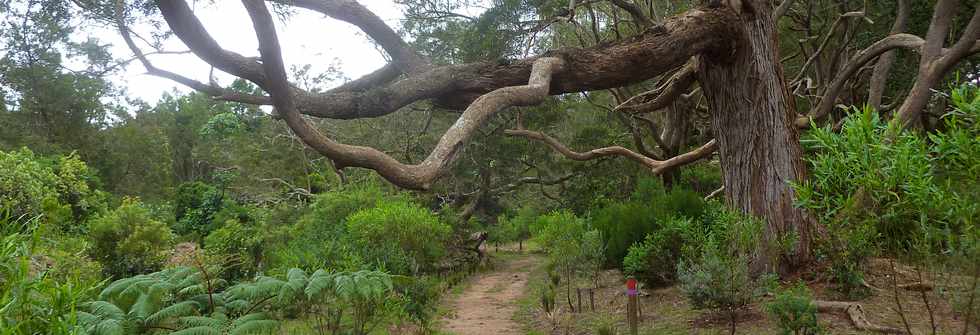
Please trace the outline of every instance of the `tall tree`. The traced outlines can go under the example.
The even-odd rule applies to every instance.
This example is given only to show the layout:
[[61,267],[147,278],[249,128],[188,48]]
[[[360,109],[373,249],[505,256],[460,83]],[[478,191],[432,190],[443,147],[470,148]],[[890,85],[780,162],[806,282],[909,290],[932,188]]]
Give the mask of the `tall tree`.
[[[619,155],[640,163],[657,174],[720,152],[728,202],[741,210],[764,217],[769,222],[767,232],[773,240],[793,233],[797,238],[796,249],[784,255],[781,263],[791,267],[809,260],[812,219],[793,205],[793,192],[788,183],[804,178],[796,127],[825,116],[836,101],[841,85],[860,67],[883,52],[898,47],[923,47],[925,59],[941,59],[942,66],[932,66],[920,76],[930,88],[951,67],[947,66],[976,51],[978,13],[962,32],[961,40],[946,53],[942,47],[949,24],[937,14],[933,20],[938,23],[921,44],[902,34],[890,36],[854,57],[821,97],[819,106],[805,116],[798,116],[783,77],[775,20],[789,9],[773,10],[768,0],[715,0],[657,23],[656,16],[627,1],[613,1],[608,22],[591,1],[573,2],[550,18],[539,20],[543,27],[581,15],[590,17],[590,28],[573,28],[592,32],[597,45],[586,48],[564,47],[521,59],[478,59],[505,56],[502,52],[467,56],[472,62],[443,65],[415,49],[371,11],[352,0],[309,0],[271,1],[272,5],[303,8],[345,21],[361,29],[387,53],[392,62],[370,74],[325,92],[304,90],[289,81],[274,22],[265,0],[243,0],[259,42],[259,57],[248,57],[224,49],[210,36],[185,0],[161,0],[154,3],[173,33],[196,55],[218,69],[247,80],[262,88],[263,94],[247,94],[200,81],[154,66],[132,40],[127,15],[151,2],[128,6],[120,0],[114,5],[115,21],[128,45],[151,74],[169,78],[223,100],[274,106],[277,114],[302,141],[341,168],[354,167],[372,169],[392,183],[405,188],[427,190],[450,169],[484,124],[510,107],[539,105],[551,95],[614,89],[648,80],[679,69],[660,89],[644,94],[639,114],[663,109],[680,96],[687,96],[691,84],[698,81],[712,116],[712,132],[717,138],[692,151],[671,157],[653,157],[616,145],[578,153],[541,131],[525,130],[519,119],[507,134],[540,141],[567,157],[579,161]],[[406,163],[376,148],[346,144],[322,132],[308,117],[335,119],[378,118],[425,99],[442,108],[464,110],[423,159]],[[615,29],[616,41],[599,43],[601,26],[619,26],[628,16],[637,33],[628,38]],[[956,1],[940,0],[936,12],[947,14]],[[915,110],[918,103],[902,110]]]

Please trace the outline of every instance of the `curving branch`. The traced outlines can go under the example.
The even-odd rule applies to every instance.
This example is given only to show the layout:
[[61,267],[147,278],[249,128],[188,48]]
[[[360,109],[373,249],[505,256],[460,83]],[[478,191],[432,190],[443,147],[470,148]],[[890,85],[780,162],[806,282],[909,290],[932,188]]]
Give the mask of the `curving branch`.
[[266,85],[266,75],[262,64],[256,60],[224,49],[212,38],[190,8],[185,0],[158,0],[157,5],[171,29],[181,41],[191,49],[194,54],[216,68],[228,73],[251,81],[264,89]]
[[772,20],[777,23],[781,17],[785,15],[796,0],[783,0],[780,4],[774,11],[772,15]]
[[924,42],[922,38],[914,35],[901,33],[888,36],[855,54],[848,62],[846,66],[838,74],[824,92],[816,108],[812,110],[808,116],[798,117],[795,123],[797,127],[804,128],[809,126],[810,121],[819,119],[829,114],[833,109],[840,92],[848,80],[869,62],[875,59],[882,54],[891,50],[898,48],[904,48],[916,50],[920,48]]
[[338,20],[347,22],[357,27],[381,46],[392,58],[396,67],[407,73],[416,71],[429,66],[429,62],[417,53],[390,27],[379,17],[356,1],[350,0],[275,0],[275,2],[307,9],[318,12]]
[[427,158],[419,164],[404,164],[377,149],[343,144],[330,139],[318,130],[299,113],[287,79],[280,48],[273,21],[263,0],[243,0],[251,18],[258,38],[264,69],[270,79],[267,86],[275,107],[290,128],[307,145],[332,160],[340,167],[361,167],[374,170],[394,184],[408,189],[428,189],[434,181],[444,173],[465,145],[488,118],[502,110],[512,106],[526,106],[539,104],[548,96],[552,75],[562,70],[562,59],[550,57],[543,57],[535,60],[527,85],[504,87],[479,97],[463,113],[456,122],[443,136]]
[[[882,96],[886,85],[889,74],[896,58],[896,53],[892,51],[888,51],[881,55],[876,63],[869,81],[869,85],[868,104],[877,110],[881,109]],[[907,29],[910,12],[909,0],[898,0],[898,7],[895,20],[890,30],[890,34],[895,34],[902,33]]]
[[657,160],[638,153],[621,146],[613,146],[594,149],[584,152],[576,152],[561,143],[556,139],[542,132],[519,129],[505,130],[505,135],[522,137],[543,142],[569,159],[580,161],[585,161],[610,156],[622,156],[642,164],[648,168],[655,174],[660,174],[671,168],[682,166],[710,156],[717,148],[716,140],[712,140],[698,148],[684,154],[679,155],[666,160]]
[[562,183],[578,175],[577,173],[572,172],[553,179],[545,179],[541,177],[522,177],[513,182],[497,187],[490,191],[491,194],[497,194],[509,192],[527,184],[550,185],[554,185]]
[[[726,8],[711,9],[695,9],[667,20],[660,29],[651,29],[633,38],[592,48],[568,48],[552,51],[540,56],[511,61],[495,62],[481,62],[420,68],[415,72],[403,76],[398,65],[390,65],[351,83],[325,92],[309,92],[290,85],[298,112],[306,115],[336,119],[372,118],[389,114],[416,101],[432,100],[441,107],[464,109],[478,97],[501,87],[524,85],[536,60],[541,57],[562,58],[566,71],[554,78],[549,93],[556,94],[604,89],[640,82],[679,66],[695,55],[729,49],[732,42],[730,25],[738,19],[732,11]],[[222,71],[250,80],[265,90],[267,85],[263,65],[255,58],[247,57],[222,49],[204,28],[184,0],[160,0],[158,6],[174,33],[199,57]],[[396,53],[398,41],[384,43]],[[195,89],[205,88],[191,82],[178,81]],[[386,34],[373,32],[375,40],[383,38]],[[268,105],[272,103],[271,99],[254,102]],[[361,24],[362,29],[370,30],[371,25]],[[309,7],[315,8],[315,2],[309,2]]]
[[115,12],[114,19],[116,27],[128,48],[134,53],[134,58],[140,62],[147,71],[148,74],[168,79],[215,97],[219,97],[222,100],[235,101],[252,104],[267,104],[272,101],[267,97],[251,95],[241,93],[189,78],[173,72],[161,69],[153,65],[149,60],[146,53],[142,51],[133,39],[131,33],[125,20],[125,4],[123,0],[117,0],[115,6]]
[[692,58],[684,67],[668,79],[666,83],[654,90],[642,93],[632,97],[614,108],[613,111],[625,111],[633,114],[648,113],[663,109],[684,93],[696,80],[697,70],[697,62],[696,58]]
[[913,124],[918,118],[927,104],[932,94],[932,89],[939,85],[945,75],[959,62],[969,55],[980,51],[980,11],[980,7],[976,8],[971,19],[962,33],[959,40],[948,49],[942,49],[950,29],[950,24],[956,10],[958,1],[952,0],[940,0],[936,5],[931,23],[922,48],[919,67],[915,83],[899,109],[895,117],[903,126],[907,127]]
[[[864,11],[853,11],[839,15],[830,27],[822,42],[810,57],[803,64],[795,77],[790,82],[792,86],[797,84],[804,78],[806,71],[818,58],[829,44],[838,26],[844,23],[847,18],[863,18],[867,19]],[[848,30],[845,27],[845,32]]]
[[610,0],[614,5],[628,12],[639,25],[645,28],[656,24],[648,17],[644,13],[637,5],[628,0]]

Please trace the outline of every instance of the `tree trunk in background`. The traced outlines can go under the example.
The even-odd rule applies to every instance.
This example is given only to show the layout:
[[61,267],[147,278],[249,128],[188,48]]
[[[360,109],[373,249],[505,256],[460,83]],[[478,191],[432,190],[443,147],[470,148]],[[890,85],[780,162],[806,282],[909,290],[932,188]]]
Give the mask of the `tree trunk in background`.
[[788,183],[804,179],[805,170],[797,131],[793,124],[796,114],[794,105],[787,91],[779,59],[775,27],[768,2],[761,0],[747,0],[734,9],[740,12],[742,34],[731,53],[703,56],[700,63],[699,80],[707,97],[712,115],[712,127],[719,144],[719,153],[723,174],[726,198],[729,205],[767,220],[766,240],[773,242],[788,234],[796,234],[796,248],[783,255],[775,255],[776,250],[765,250],[759,255],[763,265],[774,265],[770,261],[778,261],[778,266],[769,269],[785,273],[809,261],[811,254],[810,241],[814,220],[803,211],[793,206],[795,193]]

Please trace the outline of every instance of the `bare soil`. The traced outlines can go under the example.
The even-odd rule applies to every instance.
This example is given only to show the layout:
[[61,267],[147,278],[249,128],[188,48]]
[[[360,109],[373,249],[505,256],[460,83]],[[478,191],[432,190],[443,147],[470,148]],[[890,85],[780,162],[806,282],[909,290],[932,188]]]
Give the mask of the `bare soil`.
[[448,333],[461,335],[524,334],[523,326],[514,320],[514,316],[518,309],[517,302],[526,292],[530,272],[542,261],[540,257],[530,254],[513,254],[496,258],[494,270],[477,274],[466,283],[462,292],[457,295],[451,295],[446,302],[448,313],[442,320],[442,330]]

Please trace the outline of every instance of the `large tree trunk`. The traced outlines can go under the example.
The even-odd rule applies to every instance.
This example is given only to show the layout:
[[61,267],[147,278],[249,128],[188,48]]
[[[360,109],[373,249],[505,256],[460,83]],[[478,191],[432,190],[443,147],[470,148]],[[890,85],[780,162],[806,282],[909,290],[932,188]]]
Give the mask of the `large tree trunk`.
[[801,180],[805,174],[797,131],[793,124],[796,114],[794,105],[788,94],[779,60],[775,27],[767,1],[758,0],[746,1],[734,9],[740,12],[740,33],[734,50],[729,53],[703,56],[700,63],[699,77],[712,113],[712,127],[719,145],[720,160],[723,171],[725,191],[729,205],[767,220],[766,241],[775,241],[788,234],[795,234],[797,238],[796,249],[787,254],[777,256],[772,249],[760,253],[761,264],[772,265],[775,260],[780,267],[769,269],[784,272],[808,261],[810,257],[810,233],[814,220],[800,209],[794,207],[794,192],[788,183]]

